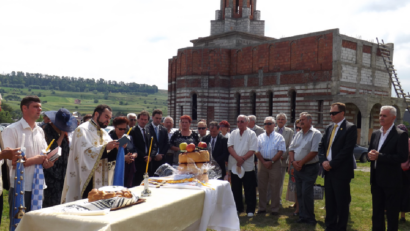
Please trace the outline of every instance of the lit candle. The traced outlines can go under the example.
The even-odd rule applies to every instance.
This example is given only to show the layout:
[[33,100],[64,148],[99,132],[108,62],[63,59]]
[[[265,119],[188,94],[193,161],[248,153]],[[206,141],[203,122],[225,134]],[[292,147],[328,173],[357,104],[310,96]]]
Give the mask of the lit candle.
[[127,133],[127,135],[129,135],[132,129],[131,127]]
[[148,155],[146,169],[146,174],[148,171],[149,162],[151,150],[152,147],[153,137],[151,137],[151,142]]
[[50,143],[46,150],[47,153],[48,151],[51,147],[51,146],[55,140],[54,138]]

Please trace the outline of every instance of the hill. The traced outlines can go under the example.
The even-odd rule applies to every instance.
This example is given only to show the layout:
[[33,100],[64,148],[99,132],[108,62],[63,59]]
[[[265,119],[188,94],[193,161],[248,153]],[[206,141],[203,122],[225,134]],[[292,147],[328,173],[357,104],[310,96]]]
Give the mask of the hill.
[[[0,86],[0,92],[2,92],[3,102],[11,106],[13,110],[14,119],[17,119],[21,117],[20,108],[20,103],[21,99],[28,95],[37,95],[41,99],[43,111],[57,110],[63,107],[71,111],[79,111],[82,115],[92,113],[95,107],[100,104],[108,104],[113,110],[113,115],[115,116],[120,114],[137,113],[143,110],[150,112],[157,108],[162,110],[165,117],[167,114],[167,100],[168,96],[166,90],[158,90],[158,93],[152,94],[132,95],[128,93],[103,93],[95,91],[91,92],[73,92],[54,90],[45,90],[33,89],[29,92],[28,88],[19,89]],[[75,104],[76,100],[80,100],[80,104]]]

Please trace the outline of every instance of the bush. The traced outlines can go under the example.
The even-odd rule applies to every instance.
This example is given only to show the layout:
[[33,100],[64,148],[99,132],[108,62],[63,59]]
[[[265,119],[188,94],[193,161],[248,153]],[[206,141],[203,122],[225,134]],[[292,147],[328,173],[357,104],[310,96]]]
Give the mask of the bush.
[[100,101],[98,99],[94,99],[94,103],[98,103]]
[[46,101],[42,101],[42,104],[46,104],[48,102]]
[[53,90],[51,94],[56,94],[54,90]]
[[99,92],[97,90],[93,90],[93,93],[96,94]]

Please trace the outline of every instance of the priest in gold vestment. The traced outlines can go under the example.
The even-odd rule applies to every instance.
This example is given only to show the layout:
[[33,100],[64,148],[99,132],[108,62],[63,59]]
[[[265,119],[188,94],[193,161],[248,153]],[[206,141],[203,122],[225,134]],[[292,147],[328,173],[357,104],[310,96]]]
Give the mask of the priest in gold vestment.
[[61,203],[66,203],[81,199],[87,198],[89,192],[94,188],[98,188],[104,186],[112,185],[114,173],[116,156],[110,154],[111,149],[118,148],[118,142],[112,140],[106,131],[104,130],[108,125],[112,116],[112,111],[110,107],[106,105],[98,105],[94,111],[92,119],[80,125],[74,132],[70,149],[67,169],[61,201]]

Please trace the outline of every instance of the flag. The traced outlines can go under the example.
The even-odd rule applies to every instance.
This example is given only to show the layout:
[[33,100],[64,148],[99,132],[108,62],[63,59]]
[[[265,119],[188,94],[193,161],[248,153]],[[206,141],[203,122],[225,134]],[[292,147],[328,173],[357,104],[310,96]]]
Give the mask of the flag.
[[125,160],[125,154],[124,149],[123,147],[119,147],[117,155],[114,173],[114,177],[113,184],[115,186],[124,186],[124,178]]

